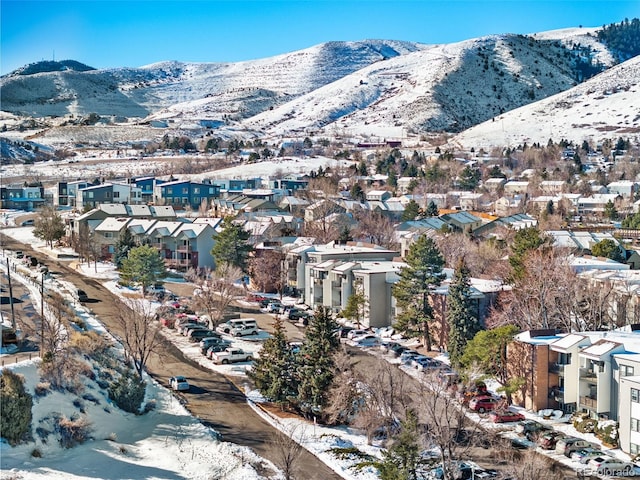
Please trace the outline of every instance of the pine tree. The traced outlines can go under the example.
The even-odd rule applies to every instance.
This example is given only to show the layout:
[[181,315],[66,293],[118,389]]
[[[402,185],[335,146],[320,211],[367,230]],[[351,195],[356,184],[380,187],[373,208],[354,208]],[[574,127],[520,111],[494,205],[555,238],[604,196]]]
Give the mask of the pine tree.
[[427,208],[425,213],[427,217],[436,217],[439,215],[439,211],[437,206],[433,200],[432,200],[428,203]]
[[135,240],[129,229],[125,227],[121,233],[114,247],[113,262],[118,270],[122,265],[122,261],[127,258],[130,250],[136,246]]
[[512,275],[513,279],[522,278],[525,273],[524,262],[526,255],[530,252],[550,243],[550,239],[544,235],[537,227],[528,227],[517,231],[514,237],[513,243],[511,246],[512,253],[509,258],[509,263],[513,270]]
[[13,446],[29,439],[31,432],[32,414],[33,400],[31,395],[26,391],[24,383],[24,377],[15,373],[8,369],[3,369],[0,375],[0,403],[2,407],[0,410],[0,418],[2,426],[2,431],[1,436],[5,439]]
[[420,212],[419,204],[412,199],[406,206],[401,217],[401,221],[412,221],[416,219]]
[[427,349],[431,350],[431,337],[429,325],[434,319],[434,313],[429,297],[433,289],[439,285],[445,276],[442,272],[445,261],[434,240],[422,234],[411,246],[405,260],[406,266],[401,269],[399,274],[400,279],[393,287],[392,292],[401,311],[394,326],[409,336],[421,336]]
[[340,343],[336,333],[339,326],[332,317],[330,309],[326,307],[318,307],[306,330],[302,348],[299,353],[298,383],[298,405],[301,411],[315,416],[323,413],[322,411],[327,402],[327,393],[335,375],[335,355],[339,349]]
[[467,344],[482,329],[477,314],[477,310],[471,297],[470,278],[469,280],[470,271],[462,258],[456,268],[453,279],[449,287],[447,302],[447,321],[450,329],[448,347],[449,356],[453,365],[458,366]]
[[147,287],[156,283],[165,278],[167,273],[163,259],[158,250],[148,244],[131,249],[127,258],[122,261],[122,265],[120,271],[120,276],[121,280],[128,284],[137,284],[141,286],[143,295],[145,294]]
[[222,229],[215,238],[215,244],[211,251],[211,253],[215,260],[217,266],[225,265],[238,267],[243,271],[247,270],[248,257],[253,248],[247,242],[250,236],[249,232],[245,231],[241,226],[234,223],[231,217],[227,217],[223,220]]
[[297,390],[297,383],[295,375],[295,358],[286,338],[284,325],[281,317],[277,315],[274,325],[274,332],[264,343],[259,356],[248,374],[262,395],[269,400],[280,404],[284,404],[296,396]]
[[417,478],[417,473],[418,467],[422,464],[421,449],[419,442],[418,421],[417,416],[414,412],[410,410],[406,412],[406,418],[401,422],[400,431],[394,439],[390,448],[382,452],[383,457],[381,461],[376,465],[379,471],[379,476],[381,480],[413,480]]

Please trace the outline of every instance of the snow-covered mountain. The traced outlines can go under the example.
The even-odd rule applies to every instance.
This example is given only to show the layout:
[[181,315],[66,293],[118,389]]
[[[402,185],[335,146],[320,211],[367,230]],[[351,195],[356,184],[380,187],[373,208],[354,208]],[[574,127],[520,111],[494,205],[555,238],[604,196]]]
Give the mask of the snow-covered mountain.
[[[255,91],[273,99],[261,108],[267,108],[286,100],[288,95],[299,96],[376,62],[424,48],[419,44],[409,42],[372,40],[360,42],[330,42],[306,49],[265,59],[234,63],[198,63],[162,62],[138,68],[121,68],[83,72],[70,71],[38,73],[33,75],[20,75],[10,74],[0,79],[0,98],[3,110],[35,116],[96,113],[100,115],[116,115],[130,117],[142,117],[182,102],[198,101],[208,98],[214,103],[219,96],[228,99],[247,97],[247,92]],[[219,111],[214,107],[214,117]]]
[[[312,133],[330,136],[334,133],[357,135],[374,135],[378,132],[396,132],[392,136],[438,132],[460,132],[485,122],[502,124],[507,112],[529,105],[533,108],[540,101],[579,87],[588,89],[585,79],[616,64],[614,56],[597,38],[597,28],[574,28],[526,35],[505,34],[489,36],[452,44],[430,45],[399,41],[371,40],[356,42],[329,42],[306,49],[265,59],[235,63],[196,63],[164,62],[137,68],[120,68],[107,70],[43,72],[29,75],[11,74],[0,78],[2,110],[35,116],[96,113],[102,116],[139,117],[139,124],[165,125],[182,132],[196,128],[219,129],[221,136],[242,135],[278,137]],[[629,86],[631,98],[625,108],[640,104]],[[142,128],[140,140],[151,131],[159,129]],[[615,68],[619,73],[628,62],[632,68],[632,59]],[[570,116],[565,104],[561,111]],[[110,135],[104,128],[99,135]]]
[[635,57],[604,72],[569,90],[520,108],[505,113],[469,129],[456,136],[451,143],[458,147],[474,148],[498,146],[510,146],[534,142],[546,144],[549,139],[559,140],[563,138],[579,142],[590,139],[615,138],[640,138],[640,57]]

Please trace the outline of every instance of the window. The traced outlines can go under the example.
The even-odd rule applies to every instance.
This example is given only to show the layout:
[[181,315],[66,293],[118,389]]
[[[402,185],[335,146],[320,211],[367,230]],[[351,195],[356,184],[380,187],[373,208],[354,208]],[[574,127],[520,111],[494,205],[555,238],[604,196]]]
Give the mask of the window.
[[86,192],[88,193],[88,197],[89,199],[93,199],[94,195],[93,192]]
[[211,187],[209,189],[209,194],[212,195],[214,194],[214,189],[215,188]]
[[631,418],[631,431],[638,432],[640,432],[640,420],[639,420],[635,418]]
[[630,454],[635,455],[639,453],[640,453],[640,447],[638,444],[630,443]]
[[185,205],[189,203],[188,198],[189,197],[183,197],[182,200],[182,204]]
[[620,376],[633,376],[634,374],[634,366],[622,365],[620,367]]
[[120,197],[119,193],[121,192],[115,191],[113,193],[113,198],[118,198]]
[[182,191],[183,196],[184,194],[188,194],[189,193],[189,189],[188,187],[184,187],[183,186]]
[[196,197],[198,196],[194,197],[194,204],[198,204],[199,206],[200,202],[200,197]]
[[104,232],[104,237],[107,238],[114,238],[114,233],[112,232]]
[[193,192],[195,194],[199,194],[200,192],[200,188],[198,187],[194,187]]
[[631,388],[630,391],[631,401],[636,403],[640,403],[640,391],[637,389]]
[[571,362],[571,353],[560,353],[558,359],[558,365],[569,365]]
[[113,192],[108,191],[106,192],[105,193],[105,198],[109,199],[110,197],[111,199],[111,193]]

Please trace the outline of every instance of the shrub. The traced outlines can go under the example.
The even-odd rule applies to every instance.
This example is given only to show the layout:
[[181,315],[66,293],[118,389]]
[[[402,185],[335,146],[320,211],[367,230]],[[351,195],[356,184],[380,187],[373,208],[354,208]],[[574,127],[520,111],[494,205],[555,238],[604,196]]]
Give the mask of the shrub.
[[582,433],[593,433],[597,425],[597,420],[590,418],[585,418],[581,419],[576,419],[573,424],[576,429],[577,430]]
[[156,409],[156,401],[154,400],[150,400],[145,404],[144,411],[143,413],[147,413]]
[[595,428],[594,432],[597,437],[604,443],[612,447],[617,449],[619,440],[618,435],[618,423],[611,420],[607,420],[598,422]]
[[111,383],[108,389],[110,399],[121,409],[127,412],[138,414],[144,399],[146,383],[139,378],[131,369],[126,369],[118,379]]
[[0,376],[0,404],[2,407],[0,410],[0,424],[2,425],[1,436],[7,440],[10,445],[16,445],[31,438],[31,429],[33,400],[31,395],[26,392],[24,385],[24,377],[13,372],[5,369]]
[[64,448],[71,448],[82,443],[89,438],[91,424],[86,417],[72,418],[67,418],[63,416],[58,419],[56,430],[60,435],[60,445]]
[[67,352],[59,352],[61,353],[49,356],[43,360],[40,366],[40,373],[43,381],[49,382],[52,389],[59,390],[66,390],[73,393],[80,394],[84,388],[80,375],[84,372],[87,372],[87,364]]
[[42,397],[47,395],[51,391],[51,387],[50,383],[46,382],[40,382],[35,386],[34,393],[36,397]]
[[36,448],[32,450],[31,455],[32,457],[37,458],[41,458],[42,456],[42,454],[40,450]]
[[70,348],[76,352],[94,358],[99,357],[106,352],[107,352],[110,347],[110,343],[103,337],[94,331],[89,331],[85,332],[75,332],[71,335],[70,342]]

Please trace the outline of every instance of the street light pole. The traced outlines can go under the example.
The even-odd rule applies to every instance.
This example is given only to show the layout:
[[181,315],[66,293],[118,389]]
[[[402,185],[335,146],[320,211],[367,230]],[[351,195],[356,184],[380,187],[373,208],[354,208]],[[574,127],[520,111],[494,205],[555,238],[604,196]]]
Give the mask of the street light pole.
[[40,350],[40,357],[43,358],[44,354],[44,311],[44,271],[41,277],[41,327]]

